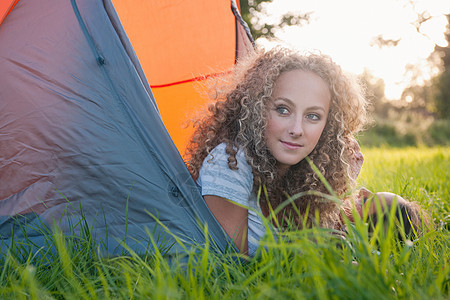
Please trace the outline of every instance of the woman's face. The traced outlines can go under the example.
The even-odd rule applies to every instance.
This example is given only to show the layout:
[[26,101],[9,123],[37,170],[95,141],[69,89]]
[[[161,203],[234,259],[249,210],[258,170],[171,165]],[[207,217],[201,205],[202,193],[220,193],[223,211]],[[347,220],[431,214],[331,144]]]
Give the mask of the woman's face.
[[280,173],[284,173],[289,167],[298,163],[311,153],[316,146],[326,124],[331,100],[331,95],[327,83],[314,73],[300,70],[293,70],[282,73],[275,83],[271,102],[268,107],[268,112],[267,125],[265,133],[265,138],[268,149],[277,161]]

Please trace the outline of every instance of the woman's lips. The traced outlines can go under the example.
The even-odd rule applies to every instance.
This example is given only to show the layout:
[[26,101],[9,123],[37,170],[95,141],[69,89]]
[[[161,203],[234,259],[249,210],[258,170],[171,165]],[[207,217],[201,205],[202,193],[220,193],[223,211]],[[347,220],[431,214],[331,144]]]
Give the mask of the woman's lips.
[[292,143],[284,141],[281,141],[281,142],[286,148],[296,150],[294,149],[298,149],[304,146],[301,145],[296,143]]

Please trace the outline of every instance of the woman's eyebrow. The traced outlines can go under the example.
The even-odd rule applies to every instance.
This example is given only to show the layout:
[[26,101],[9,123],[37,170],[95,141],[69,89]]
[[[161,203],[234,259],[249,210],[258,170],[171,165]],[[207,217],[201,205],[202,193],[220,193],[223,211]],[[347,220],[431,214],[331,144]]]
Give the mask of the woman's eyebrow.
[[274,98],[273,101],[279,100],[283,100],[284,101],[289,103],[287,104],[294,105],[294,102],[288,98],[282,97],[276,97],[278,98]]
[[325,108],[321,106],[313,106],[311,107],[306,108],[309,110],[320,110],[325,111]]
[[[273,100],[273,101],[280,100],[287,102],[290,105],[295,106],[295,103],[291,100],[288,98],[282,97],[278,97]],[[322,106],[315,105],[315,106],[308,107],[307,110],[321,110],[325,112],[325,108]]]

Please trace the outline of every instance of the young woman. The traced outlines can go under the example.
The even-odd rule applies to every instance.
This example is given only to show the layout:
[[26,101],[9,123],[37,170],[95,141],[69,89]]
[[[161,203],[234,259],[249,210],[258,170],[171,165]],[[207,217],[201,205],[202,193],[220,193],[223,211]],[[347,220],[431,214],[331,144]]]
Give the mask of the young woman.
[[[275,209],[290,196],[313,190],[321,193],[330,194],[305,158],[309,158],[323,175],[337,195],[344,196],[351,189],[362,163],[362,157],[352,135],[361,129],[366,120],[366,101],[358,84],[327,56],[319,54],[302,55],[290,50],[277,48],[266,52],[257,52],[247,61],[239,63],[229,80],[216,89],[207,115],[195,123],[197,127],[187,151],[189,170],[201,189],[202,194],[209,208],[227,233],[234,241],[240,251],[252,255],[257,248],[259,239],[266,233],[259,213],[268,217],[271,208]],[[314,224],[317,211],[319,217],[317,225],[334,229],[339,223],[340,205],[317,194],[308,194],[297,198],[279,212],[274,222],[283,228],[285,218],[290,218],[300,229],[304,220],[309,227]]]

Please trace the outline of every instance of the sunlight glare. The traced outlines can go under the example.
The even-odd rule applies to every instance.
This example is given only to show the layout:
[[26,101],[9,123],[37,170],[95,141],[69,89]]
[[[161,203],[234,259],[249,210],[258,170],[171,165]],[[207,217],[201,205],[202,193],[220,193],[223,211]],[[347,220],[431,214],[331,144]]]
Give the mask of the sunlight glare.
[[[270,14],[267,21],[276,22],[285,12],[297,12],[301,13],[312,12],[310,24],[286,27],[275,34],[278,39],[276,43],[297,49],[302,52],[318,51],[329,55],[347,71],[360,75],[366,68],[375,76],[385,80],[386,88],[385,94],[388,99],[398,99],[408,83],[407,66],[417,65],[424,78],[430,78],[429,71],[431,67],[427,66],[426,59],[434,50],[435,43],[445,47],[446,43],[444,36],[445,26],[447,21],[443,13],[449,13],[448,1],[440,0],[415,0],[416,11],[420,11],[424,7],[435,17],[422,24],[421,30],[422,34],[418,33],[414,25],[417,15],[413,8],[405,1],[380,0],[376,1],[362,0],[348,0],[344,1],[322,0],[313,1],[301,0],[276,0],[265,6]],[[385,39],[400,40],[396,47],[386,47],[370,46],[374,38],[381,35]],[[260,37],[257,43],[267,48],[272,47],[275,43]]]

